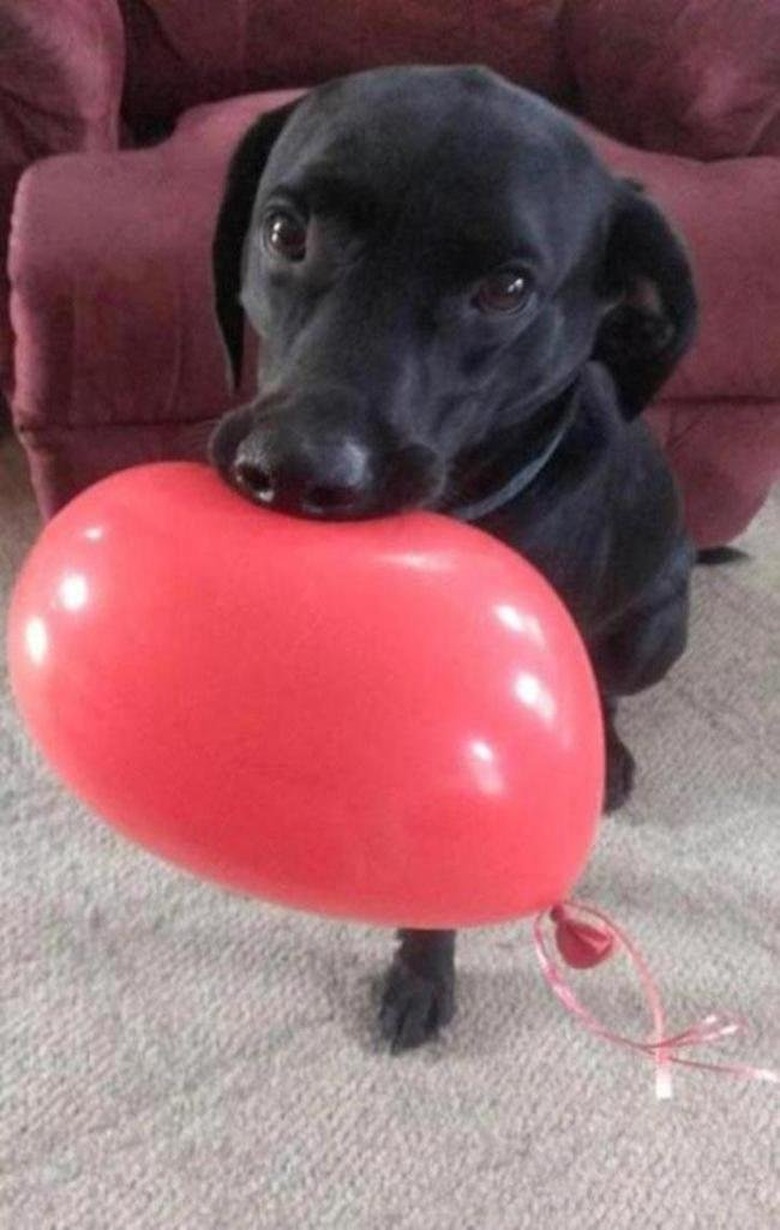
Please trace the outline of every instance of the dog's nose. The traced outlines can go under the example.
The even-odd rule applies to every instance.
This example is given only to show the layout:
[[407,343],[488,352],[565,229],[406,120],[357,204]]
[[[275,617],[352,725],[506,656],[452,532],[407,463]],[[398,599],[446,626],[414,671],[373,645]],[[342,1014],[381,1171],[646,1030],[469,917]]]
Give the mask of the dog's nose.
[[356,516],[362,511],[372,478],[369,450],[357,441],[349,439],[281,450],[250,436],[238,448],[232,467],[232,476],[237,487],[256,502],[278,510],[308,516],[326,518]]

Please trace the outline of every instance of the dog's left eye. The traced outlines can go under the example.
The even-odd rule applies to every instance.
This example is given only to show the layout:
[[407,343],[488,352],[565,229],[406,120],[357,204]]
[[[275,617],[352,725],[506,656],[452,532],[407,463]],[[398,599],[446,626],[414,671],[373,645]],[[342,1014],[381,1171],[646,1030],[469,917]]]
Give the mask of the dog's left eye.
[[482,281],[477,290],[475,297],[476,306],[484,312],[511,313],[525,306],[531,296],[532,288],[531,278],[526,272],[516,269],[509,269],[490,276]]

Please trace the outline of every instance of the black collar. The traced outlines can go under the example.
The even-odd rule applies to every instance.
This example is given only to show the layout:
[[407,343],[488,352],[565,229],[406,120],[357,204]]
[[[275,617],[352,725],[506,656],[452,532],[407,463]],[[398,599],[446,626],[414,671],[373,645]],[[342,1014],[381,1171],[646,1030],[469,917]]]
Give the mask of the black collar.
[[[569,387],[564,395],[554,400],[557,409],[555,426],[541,446],[529,460],[504,483],[485,497],[446,510],[449,515],[464,522],[476,522],[501,509],[528,488],[550,461],[560,446],[575,418],[579,400],[573,388]],[[550,408],[545,408],[545,415]]]

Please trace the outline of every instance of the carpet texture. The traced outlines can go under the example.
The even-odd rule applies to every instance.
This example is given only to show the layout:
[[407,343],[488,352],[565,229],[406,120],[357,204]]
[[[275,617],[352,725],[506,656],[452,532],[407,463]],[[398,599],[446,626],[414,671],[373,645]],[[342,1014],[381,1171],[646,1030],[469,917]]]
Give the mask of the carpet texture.
[[[290,913],[201,884],[124,842],[61,793],[26,742],[16,722],[3,675],[0,681],[0,899],[2,1161],[0,1223],[14,1230],[317,1230],[688,1230],[761,1230],[780,1225],[780,1088],[680,1072],[671,1103],[655,1102],[652,1064],[591,1037],[558,1006],[537,971],[527,922],[473,933],[460,944],[460,1012],[448,1035],[428,1051],[395,1060],[379,1051],[373,1025],[376,982],[392,947],[390,934]],[[621,816],[608,821],[581,890],[634,934],[659,979],[672,1027],[681,1028],[713,1008],[737,1012],[751,1023],[748,1035],[709,1049],[708,1057],[780,1065],[778,915],[780,851],[780,500],[774,499],[742,541],[750,560],[696,573],[691,651],[664,685],[626,706],[623,728],[642,766],[636,795]],[[18,451],[8,438],[0,444],[0,566],[3,604],[37,523]],[[640,999],[621,958],[577,979],[584,998],[616,1028],[641,1035],[645,1026]]]

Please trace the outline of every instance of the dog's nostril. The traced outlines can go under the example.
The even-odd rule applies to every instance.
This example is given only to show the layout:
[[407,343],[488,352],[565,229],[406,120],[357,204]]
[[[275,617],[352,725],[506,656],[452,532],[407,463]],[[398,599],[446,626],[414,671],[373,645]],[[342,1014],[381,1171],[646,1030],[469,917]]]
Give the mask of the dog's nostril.
[[253,498],[264,503],[269,503],[273,501],[275,492],[273,480],[267,471],[256,463],[238,460],[233,467],[233,475],[238,486]]

